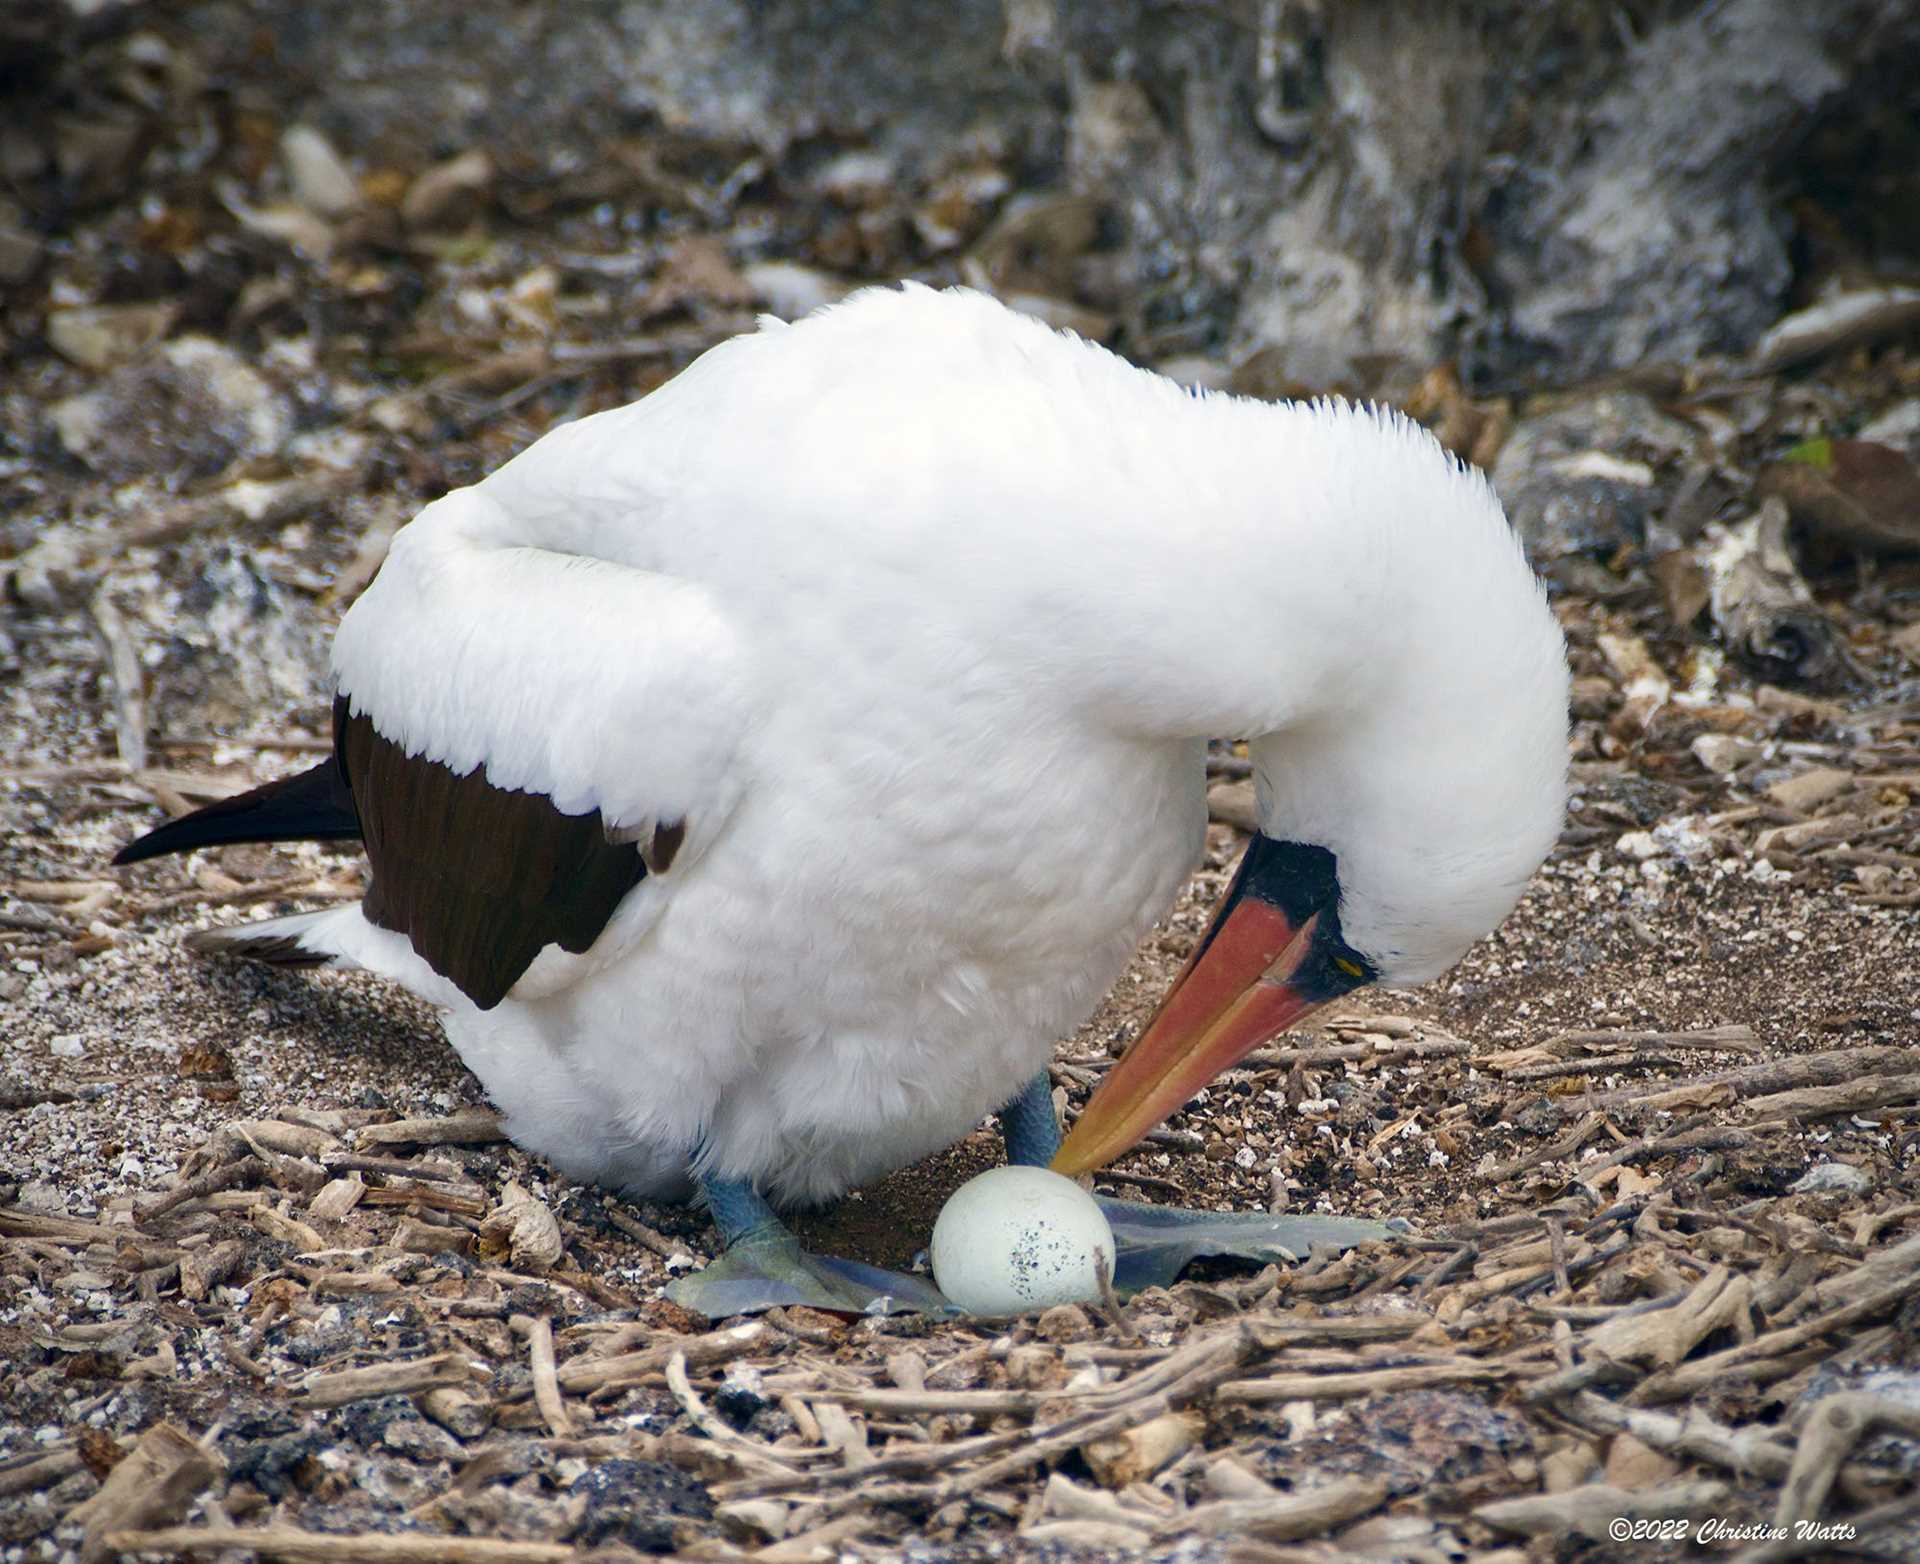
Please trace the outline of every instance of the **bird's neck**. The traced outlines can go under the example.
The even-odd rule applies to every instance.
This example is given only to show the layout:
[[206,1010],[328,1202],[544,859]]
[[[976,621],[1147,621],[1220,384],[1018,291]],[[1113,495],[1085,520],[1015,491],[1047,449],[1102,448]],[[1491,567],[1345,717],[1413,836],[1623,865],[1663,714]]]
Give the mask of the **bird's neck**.
[[1468,687],[1493,672],[1504,627],[1477,622],[1475,604],[1511,605],[1515,577],[1528,574],[1497,503],[1481,475],[1466,471],[1422,430],[1362,409],[1330,404],[1275,406],[1211,399],[1194,402],[1153,474],[1122,471],[1112,494],[1111,525],[1094,531],[1083,582],[1098,632],[1078,639],[1101,649],[1101,660],[1085,683],[1119,726],[1159,737],[1251,736],[1289,731],[1330,718],[1349,726],[1410,698],[1419,684]]

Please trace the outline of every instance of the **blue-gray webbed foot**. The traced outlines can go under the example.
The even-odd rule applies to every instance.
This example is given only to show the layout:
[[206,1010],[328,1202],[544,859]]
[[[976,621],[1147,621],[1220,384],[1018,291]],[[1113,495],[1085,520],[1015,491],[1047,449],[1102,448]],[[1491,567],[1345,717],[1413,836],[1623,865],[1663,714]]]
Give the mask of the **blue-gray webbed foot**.
[[[1394,1235],[1389,1225],[1364,1219],[1320,1216],[1275,1216],[1259,1213],[1225,1213],[1150,1204],[1095,1195],[1115,1234],[1115,1288],[1123,1296],[1149,1286],[1171,1284],[1190,1260],[1206,1257],[1227,1257],[1259,1263],[1289,1263],[1306,1259],[1315,1245],[1343,1250]],[[1053,1161],[1062,1139],[1052,1100],[1049,1074],[1042,1070],[999,1114],[1009,1163],[1045,1167]]]
[[762,1196],[745,1181],[702,1176],[699,1182],[724,1245],[723,1252],[704,1268],[673,1281],[665,1295],[676,1304],[714,1319],[796,1305],[838,1313],[883,1314],[907,1312],[958,1313],[928,1280],[807,1251]]

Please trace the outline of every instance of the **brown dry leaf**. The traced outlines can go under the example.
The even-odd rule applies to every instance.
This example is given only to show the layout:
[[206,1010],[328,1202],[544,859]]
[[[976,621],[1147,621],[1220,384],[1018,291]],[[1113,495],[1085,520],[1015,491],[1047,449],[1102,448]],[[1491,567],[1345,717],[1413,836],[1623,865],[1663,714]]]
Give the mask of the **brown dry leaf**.
[[1608,1447],[1604,1480],[1622,1489],[1635,1490],[1661,1485],[1678,1476],[1681,1468],[1673,1459],[1643,1443],[1630,1433],[1623,1432],[1614,1436]]
[[753,303],[755,296],[753,287],[732,260],[723,242],[710,235],[691,235],[676,242],[667,253],[647,293],[645,303],[648,316],[663,315],[674,310],[707,305],[746,307]]
[[1758,493],[1784,499],[1794,521],[1856,549],[1874,553],[1901,553],[1920,548],[1920,472],[1902,451],[1872,441],[1816,439],[1795,448],[1784,459],[1765,468],[1758,478]]
[[231,1080],[234,1075],[234,1063],[230,1054],[217,1041],[192,1043],[182,1049],[177,1062],[177,1073],[182,1079]]
[[126,1451],[106,1430],[82,1426],[77,1437],[77,1450],[83,1463],[96,1479],[104,1480],[109,1472],[125,1457]]
[[1905,627],[1889,636],[1888,643],[1900,652],[1913,664],[1920,667],[1920,621]]
[[1724,1083],[1683,1086],[1637,1099],[1637,1105],[1650,1110],[1663,1111],[1699,1111],[1726,1105],[1734,1099],[1733,1087]]
[[80,367],[98,370],[128,361],[165,336],[179,316],[178,305],[171,302],[78,307],[56,310],[47,315],[46,330],[48,341],[61,355]]
[[540,1274],[553,1269],[564,1255],[564,1239],[552,1211],[518,1184],[510,1181],[504,1188],[499,1206],[482,1220],[478,1237],[480,1252],[489,1257],[507,1256],[514,1269]]
[[1652,559],[1649,569],[1658,588],[1670,619],[1676,627],[1688,627],[1708,605],[1710,594],[1710,579],[1705,568],[1689,549],[1675,549],[1663,553]]

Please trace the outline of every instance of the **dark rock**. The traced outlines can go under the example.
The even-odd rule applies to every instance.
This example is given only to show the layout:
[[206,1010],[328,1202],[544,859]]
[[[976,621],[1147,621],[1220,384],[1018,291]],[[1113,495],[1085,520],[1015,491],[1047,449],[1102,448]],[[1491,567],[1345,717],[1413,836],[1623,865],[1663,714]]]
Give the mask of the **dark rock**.
[[269,1497],[278,1500],[311,1483],[311,1469],[303,1471],[304,1465],[334,1442],[333,1436],[315,1424],[278,1437],[254,1440],[222,1439],[221,1450],[229,1465],[230,1482],[250,1484]]
[[105,376],[95,388],[59,403],[49,413],[64,449],[106,478],[121,480],[144,476],[210,477],[242,458],[276,453],[292,431],[291,415],[284,399],[261,375],[227,347],[203,337],[181,337]]
[[1664,470],[1675,458],[1691,452],[1698,441],[1691,427],[1661,412],[1648,397],[1632,392],[1609,392],[1558,407],[1522,422],[1504,446],[1491,475],[1512,523],[1537,567],[1566,581],[1570,561],[1607,561],[1647,546],[1650,523],[1670,489]]
[[346,1325],[338,1325],[290,1337],[279,1349],[297,1363],[307,1367],[313,1367],[354,1349],[361,1341],[360,1333]]
[[1539,1095],[1521,1104],[1508,1115],[1508,1121],[1517,1129],[1527,1134],[1544,1137],[1558,1131],[1564,1120],[1564,1113],[1550,1097]]
[[587,1497],[586,1514],[571,1540],[590,1547],[615,1542],[657,1553],[671,1552],[676,1546],[675,1521],[681,1519],[708,1520],[712,1514],[712,1504],[704,1488],[694,1477],[666,1463],[615,1459],[596,1463],[574,1483],[571,1493]]
[[341,1426],[350,1437],[363,1446],[371,1448],[381,1443],[390,1425],[399,1420],[414,1420],[418,1415],[410,1396],[397,1394],[350,1403],[338,1413]]
[[712,1398],[714,1407],[737,1428],[743,1429],[753,1422],[754,1418],[769,1405],[768,1400],[743,1383],[728,1378],[715,1391]]

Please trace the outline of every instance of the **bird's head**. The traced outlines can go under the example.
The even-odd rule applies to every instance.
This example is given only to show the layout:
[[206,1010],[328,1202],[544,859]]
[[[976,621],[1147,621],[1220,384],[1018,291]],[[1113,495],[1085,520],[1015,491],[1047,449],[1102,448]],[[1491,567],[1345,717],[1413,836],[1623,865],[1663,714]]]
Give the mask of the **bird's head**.
[[1483,479],[1455,468],[1457,514],[1444,526],[1408,530],[1410,558],[1364,575],[1367,582],[1400,582],[1379,606],[1363,655],[1347,655],[1319,694],[1272,731],[1250,740],[1261,824],[1198,946],[1148,1026],[1089,1101],[1053,1166],[1066,1174],[1089,1172],[1122,1154],[1219,1074],[1321,1006],[1374,981],[1405,987],[1440,975],[1505,918],[1560,833],[1565,802],[1568,672],[1562,633]]

